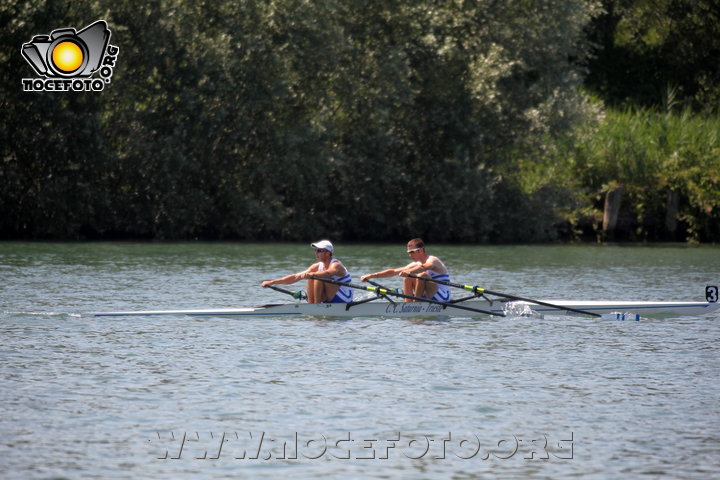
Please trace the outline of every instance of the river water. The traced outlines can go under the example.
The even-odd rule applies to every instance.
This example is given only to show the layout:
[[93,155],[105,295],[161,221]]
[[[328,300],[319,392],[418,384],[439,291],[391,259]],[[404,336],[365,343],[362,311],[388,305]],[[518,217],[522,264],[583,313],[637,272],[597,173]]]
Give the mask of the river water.
[[[260,281],[303,269],[315,258],[306,244],[173,243],[0,243],[0,477],[5,478],[346,478],[468,479],[473,478],[706,479],[720,474],[720,316],[643,319],[638,322],[613,322],[584,317],[446,319],[190,318],[185,317],[95,318],[82,315],[91,311],[237,307],[291,301],[289,297],[258,286]],[[454,280],[528,297],[591,300],[704,300],[704,286],[720,282],[720,248],[676,246],[428,246],[450,267]],[[338,254],[354,276],[408,262],[403,245],[336,245]],[[387,279],[388,286],[399,286],[397,279]]]

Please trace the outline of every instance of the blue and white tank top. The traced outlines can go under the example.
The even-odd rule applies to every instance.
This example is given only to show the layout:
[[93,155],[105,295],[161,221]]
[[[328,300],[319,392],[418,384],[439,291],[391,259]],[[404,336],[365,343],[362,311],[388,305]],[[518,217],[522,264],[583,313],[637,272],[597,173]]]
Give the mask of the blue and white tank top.
[[[438,285],[438,290],[431,300],[446,302],[450,300],[451,296],[451,290],[449,286],[440,284],[436,284]],[[426,270],[426,271],[432,279],[440,281],[450,282],[450,277],[449,273],[440,274],[432,270]]]
[[[348,303],[352,301],[353,297],[353,289],[349,287],[345,286],[340,286],[340,287],[332,301],[337,302],[341,302]],[[331,276],[330,278],[335,281],[340,282],[347,283],[351,283],[352,281],[351,275],[349,273],[346,267],[346,274],[342,276]],[[324,271],[324,265],[321,261],[318,271]],[[330,262],[331,264],[335,262],[341,262],[337,259],[333,258]]]

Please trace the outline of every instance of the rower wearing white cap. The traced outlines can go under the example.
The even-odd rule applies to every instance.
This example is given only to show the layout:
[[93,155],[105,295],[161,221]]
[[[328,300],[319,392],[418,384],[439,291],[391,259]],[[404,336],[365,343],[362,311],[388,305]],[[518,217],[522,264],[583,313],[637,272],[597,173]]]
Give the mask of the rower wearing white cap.
[[331,279],[337,282],[350,283],[352,279],[345,266],[337,259],[333,257],[334,248],[330,240],[321,240],[311,244],[315,251],[316,258],[318,262],[313,264],[306,270],[277,279],[261,282],[262,287],[278,284],[292,284],[307,278],[307,289],[308,303],[348,303],[352,301],[352,288],[308,278],[312,276]]

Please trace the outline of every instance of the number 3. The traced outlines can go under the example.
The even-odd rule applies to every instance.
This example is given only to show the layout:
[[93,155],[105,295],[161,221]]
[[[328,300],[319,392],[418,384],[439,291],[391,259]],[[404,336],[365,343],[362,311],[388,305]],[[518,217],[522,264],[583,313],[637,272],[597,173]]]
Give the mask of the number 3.
[[715,303],[718,302],[718,287],[716,286],[707,286],[706,289],[706,300],[711,303]]

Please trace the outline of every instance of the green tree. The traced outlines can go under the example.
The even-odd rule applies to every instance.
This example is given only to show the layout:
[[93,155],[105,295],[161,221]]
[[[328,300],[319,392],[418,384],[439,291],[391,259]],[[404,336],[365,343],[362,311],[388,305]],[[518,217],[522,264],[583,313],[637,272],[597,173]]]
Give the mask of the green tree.
[[595,58],[589,63],[590,73],[585,84],[611,105],[626,106],[659,106],[668,87],[678,89],[679,99],[689,101],[695,111],[713,113],[720,109],[720,71],[717,66],[720,55],[720,9],[715,0],[602,0],[604,13],[596,18],[589,30],[589,37],[596,43]]
[[[420,234],[434,240],[503,241],[515,238],[505,226],[508,216],[519,217],[537,201],[516,199],[526,193],[514,175],[519,158],[530,159],[533,152],[551,149],[554,142],[597,113],[578,90],[584,72],[577,66],[587,50],[582,30],[596,10],[584,0],[443,2],[359,0],[188,3],[175,0],[126,1],[33,2],[16,0],[0,5],[0,17],[11,26],[0,32],[9,66],[0,77],[8,114],[1,120],[3,136],[0,201],[8,213],[2,219],[5,236],[73,238],[83,237],[298,239],[325,232],[337,238],[388,239]],[[22,94],[15,71],[29,70],[17,53],[22,42],[65,25],[81,26],[100,18],[107,19],[120,52],[112,84],[100,94]],[[552,220],[552,214],[536,224],[537,241],[553,236],[541,223]]]

